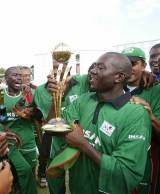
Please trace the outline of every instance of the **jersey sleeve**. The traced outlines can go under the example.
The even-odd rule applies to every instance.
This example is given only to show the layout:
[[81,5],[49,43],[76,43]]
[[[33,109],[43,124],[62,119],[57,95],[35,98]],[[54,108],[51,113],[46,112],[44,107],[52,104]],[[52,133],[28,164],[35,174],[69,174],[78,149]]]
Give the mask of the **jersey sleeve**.
[[62,117],[66,120],[68,124],[71,124],[75,122],[73,121],[77,121],[81,119],[81,115],[83,115],[84,108],[88,102],[88,101],[90,98],[90,94],[88,93],[84,94],[83,94],[77,99],[72,103],[64,108],[62,111]]
[[79,98],[77,99],[72,103],[66,107],[62,110],[62,117],[66,120],[69,125],[73,124],[74,122],[75,121],[80,119],[80,99],[82,98]]
[[82,75],[74,75],[72,78],[80,83],[81,93],[81,94],[85,93],[89,91],[89,84],[88,75],[86,74]]
[[[135,122],[132,122],[122,130],[117,138],[117,146],[113,151],[111,155],[103,154],[102,155],[100,168],[99,181],[99,190],[105,193],[114,194],[130,194],[135,187],[139,184],[143,177],[147,158],[147,154],[150,146],[151,132],[151,123],[147,112],[141,109],[141,114],[140,112],[133,112],[131,120]],[[130,120],[129,116],[125,119]]]
[[44,120],[45,119],[47,119],[49,113],[52,106],[52,98],[51,94],[49,94],[45,87],[45,84],[40,86],[36,89],[34,96],[34,101],[38,109],[42,112]]

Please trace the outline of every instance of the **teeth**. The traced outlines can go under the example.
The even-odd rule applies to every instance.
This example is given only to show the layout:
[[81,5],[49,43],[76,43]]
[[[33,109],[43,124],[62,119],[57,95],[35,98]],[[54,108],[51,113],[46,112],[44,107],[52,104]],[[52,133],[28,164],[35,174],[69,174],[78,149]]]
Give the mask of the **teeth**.
[[21,85],[19,84],[15,84],[15,86],[19,87]]

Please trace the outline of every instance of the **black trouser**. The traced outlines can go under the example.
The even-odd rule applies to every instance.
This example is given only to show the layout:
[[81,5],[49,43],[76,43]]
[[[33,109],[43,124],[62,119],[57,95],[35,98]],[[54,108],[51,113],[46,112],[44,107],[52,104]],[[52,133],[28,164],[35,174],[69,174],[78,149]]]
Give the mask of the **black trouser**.
[[45,177],[45,173],[47,164],[47,162],[50,156],[51,144],[52,140],[52,136],[50,134],[44,133],[43,137],[42,138],[42,144],[40,145],[39,154],[39,160],[38,175],[40,177]]

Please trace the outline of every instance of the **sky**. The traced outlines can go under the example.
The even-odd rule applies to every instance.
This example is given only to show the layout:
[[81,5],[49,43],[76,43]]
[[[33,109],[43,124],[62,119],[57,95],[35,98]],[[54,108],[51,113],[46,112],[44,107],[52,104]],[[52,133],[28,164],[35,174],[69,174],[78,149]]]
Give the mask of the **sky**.
[[[75,69],[75,54],[80,52],[81,60],[81,73],[86,73],[89,66],[93,62],[103,53],[106,51],[116,50],[121,51],[124,46],[115,46],[117,45],[137,42],[151,40],[160,40],[160,27],[159,23],[160,15],[160,0],[74,0],[4,0],[6,1],[0,0],[0,55],[0,67],[9,68],[7,67],[18,65],[26,65],[28,66],[35,65],[35,83],[40,84],[46,80],[46,77],[52,68],[52,61],[51,54],[55,46],[60,42],[68,44],[74,53],[70,61],[73,67],[73,72]],[[149,44],[139,44],[146,52],[148,56],[148,49],[157,41]]]

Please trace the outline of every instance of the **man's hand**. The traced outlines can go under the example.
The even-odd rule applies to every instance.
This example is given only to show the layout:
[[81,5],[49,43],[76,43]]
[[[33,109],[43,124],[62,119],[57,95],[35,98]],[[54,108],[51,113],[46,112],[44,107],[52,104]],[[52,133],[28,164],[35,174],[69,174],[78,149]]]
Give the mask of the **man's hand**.
[[100,165],[101,157],[101,153],[96,150],[84,137],[83,133],[83,129],[79,126],[76,124],[74,124],[72,125],[73,131],[68,133],[65,136],[64,134],[64,138],[66,142],[69,146],[72,146],[79,149],[81,151],[94,161],[98,166]]
[[130,101],[135,104],[140,104],[144,106],[144,107],[148,112],[151,118],[151,120],[154,116],[152,112],[152,110],[149,104],[150,103],[148,103],[144,100],[138,97],[133,96]]
[[81,149],[81,148],[84,144],[84,143],[88,141],[84,138],[83,131],[83,129],[79,126],[77,124],[73,124],[72,127],[73,131],[68,133],[64,135],[64,138],[66,142],[69,146],[75,147]]
[[24,118],[27,119],[31,119],[34,115],[34,108],[32,107],[27,107],[22,110],[24,115]]
[[11,141],[14,141],[14,143],[17,147],[21,145],[22,144],[21,141],[20,137],[18,135],[11,131],[11,129],[6,126],[5,125],[4,131],[5,129],[5,134],[4,132],[7,143],[8,141],[7,145],[10,144]]
[[16,142],[14,144],[18,147],[22,145],[22,143],[20,137],[16,134],[10,131],[6,131],[6,137],[9,145],[11,141],[12,141]]
[[32,95],[32,92],[30,86],[26,84],[22,84],[22,91],[24,96],[28,95]]
[[6,155],[8,151],[8,145],[7,140],[6,133],[2,132],[0,132],[0,157],[2,157]]
[[22,118],[25,119],[26,119],[30,120],[34,115],[34,108],[32,107],[26,107],[20,110],[15,107],[14,106],[13,110],[16,114],[17,115]]
[[150,88],[148,87],[154,86],[152,85],[156,82],[156,78],[155,74],[151,73],[153,72],[144,71],[142,75],[142,78],[144,82],[144,87],[146,88]]
[[12,188],[13,180],[13,176],[11,171],[10,166],[8,162],[5,162],[4,168],[1,170],[0,171],[0,194],[9,194],[11,192]]
[[[46,88],[49,93],[57,92],[60,88],[60,86],[56,80],[53,75],[48,75],[47,78],[48,79],[47,83],[47,87]],[[65,81],[63,88],[63,90],[64,94],[67,89],[68,89],[69,83],[72,78],[72,76],[68,76]]]
[[58,84],[55,78],[53,77],[55,76],[49,75],[47,77],[48,81],[47,79],[47,87],[46,88],[49,93],[57,92],[58,90]]

